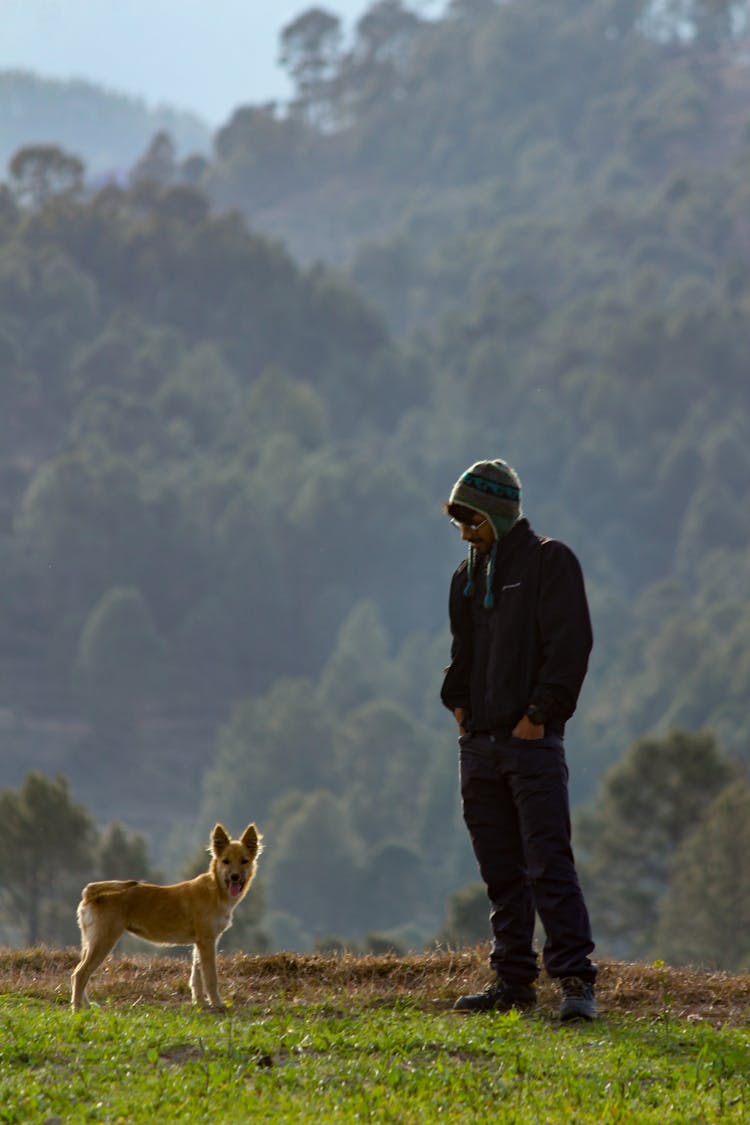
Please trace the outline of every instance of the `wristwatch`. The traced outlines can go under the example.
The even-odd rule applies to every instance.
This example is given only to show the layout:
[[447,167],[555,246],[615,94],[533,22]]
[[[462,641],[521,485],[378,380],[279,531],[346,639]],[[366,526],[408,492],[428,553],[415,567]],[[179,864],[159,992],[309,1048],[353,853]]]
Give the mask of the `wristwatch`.
[[526,708],[526,716],[533,725],[545,725],[547,721],[546,713],[536,705],[532,703]]

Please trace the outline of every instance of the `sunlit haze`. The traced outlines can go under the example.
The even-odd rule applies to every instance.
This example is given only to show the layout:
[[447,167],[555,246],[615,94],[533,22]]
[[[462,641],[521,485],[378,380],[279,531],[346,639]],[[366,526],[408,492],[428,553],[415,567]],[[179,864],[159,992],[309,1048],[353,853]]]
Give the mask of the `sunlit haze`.
[[[280,29],[311,5],[301,0],[170,0],[0,0],[0,70],[23,69],[47,78],[83,78],[116,91],[144,98],[151,105],[165,103],[195,112],[213,126],[226,120],[235,105],[287,98],[290,91],[286,76],[277,62]],[[335,0],[323,6],[340,17],[347,32],[369,5],[368,0]]]

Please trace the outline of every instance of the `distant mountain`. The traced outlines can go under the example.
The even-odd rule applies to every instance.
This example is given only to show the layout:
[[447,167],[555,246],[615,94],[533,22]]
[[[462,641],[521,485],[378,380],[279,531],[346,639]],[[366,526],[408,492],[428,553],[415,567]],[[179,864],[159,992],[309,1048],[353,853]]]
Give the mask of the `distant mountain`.
[[43,78],[26,71],[0,71],[0,178],[5,171],[9,161],[19,148],[32,143],[53,143],[81,157],[90,176],[99,177],[129,168],[138,158],[158,131],[165,130],[172,136],[180,156],[208,152],[211,145],[211,128],[196,115],[166,106],[150,109],[144,101],[111,91],[82,80],[63,81]]

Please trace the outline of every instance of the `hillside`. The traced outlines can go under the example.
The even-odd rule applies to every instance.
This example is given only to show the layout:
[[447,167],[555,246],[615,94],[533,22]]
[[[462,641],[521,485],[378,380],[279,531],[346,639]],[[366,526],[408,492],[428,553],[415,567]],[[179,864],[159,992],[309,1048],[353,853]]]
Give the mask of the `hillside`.
[[[704,0],[690,5],[694,36],[648,25],[647,3],[457,0],[435,21],[384,0],[342,48],[332,19],[318,13],[287,29],[285,54],[297,87],[290,107],[238,107],[204,160],[183,162],[168,135],[157,137],[126,183],[96,186],[48,119],[60,146],[28,147],[0,189],[0,786],[21,787],[29,770],[68,777],[71,796],[100,827],[116,819],[143,833],[159,866],[172,877],[218,819],[238,827],[255,818],[268,838],[268,912],[261,925],[272,947],[310,951],[331,938],[387,940],[400,950],[432,946],[455,898],[477,879],[456,790],[455,731],[437,696],[448,653],[447,584],[465,549],[440,510],[455,479],[475,459],[503,456],[520,472],[524,510],[536,532],[565,540],[583,563],[596,637],[586,684],[566,737],[573,803],[610,811],[620,762],[655,765],[647,800],[634,780],[616,816],[584,818],[587,858],[605,841],[596,925],[611,956],[660,957],[654,938],[670,884],[680,875],[683,893],[670,901],[672,938],[701,910],[703,948],[679,955],[699,960],[733,944],[720,965],[745,970],[749,885],[742,860],[750,744],[750,377],[750,136],[741,6],[729,31]],[[45,938],[66,944],[78,880],[100,861],[94,853],[45,906]],[[685,746],[701,751],[706,772],[670,768]],[[19,912],[1,900],[0,932],[17,941]],[[701,892],[701,862],[710,854],[713,901]],[[487,906],[468,937],[485,933]]]
[[[360,1010],[405,1000],[426,1011],[446,1010],[461,992],[484,987],[487,981],[486,948],[467,949],[400,956],[300,955],[285,952],[253,956],[236,953],[220,955],[219,972],[223,990],[236,1010],[277,1002],[281,995],[291,1004],[342,1003]],[[716,1026],[746,1026],[750,1017],[750,976],[607,961],[600,963],[597,996],[602,1015],[626,1015],[640,1019],[665,1018],[708,1022]],[[140,1002],[172,1005],[189,1003],[189,965],[186,958],[114,954],[91,982],[91,995],[100,1003],[127,1007]],[[62,1003],[69,1001],[69,975],[78,960],[77,950],[38,949],[0,952],[0,991]],[[559,993],[549,980],[542,978],[539,985],[540,1017],[546,1020],[556,1016]]]
[[[627,252],[641,245],[650,266],[668,282],[689,265],[703,275],[707,261],[684,247],[675,255],[678,223],[660,231],[649,213],[672,180],[718,184],[735,173],[746,149],[750,69],[744,40],[698,34],[692,41],[670,27],[649,35],[648,4],[623,5],[532,2],[487,3],[452,4],[441,18],[426,20],[401,3],[373,5],[350,50],[337,49],[336,24],[302,17],[289,28],[286,50],[298,94],[287,113],[265,107],[240,107],[218,134],[204,185],[217,200],[239,207],[259,230],[282,237],[301,261],[330,260],[349,267],[359,286],[380,304],[396,332],[409,333],[477,301],[490,283],[503,283],[547,305],[599,288],[605,280],[623,282],[637,265]],[[314,72],[316,54],[327,59],[324,72]],[[698,22],[705,6],[697,2],[691,11]]]

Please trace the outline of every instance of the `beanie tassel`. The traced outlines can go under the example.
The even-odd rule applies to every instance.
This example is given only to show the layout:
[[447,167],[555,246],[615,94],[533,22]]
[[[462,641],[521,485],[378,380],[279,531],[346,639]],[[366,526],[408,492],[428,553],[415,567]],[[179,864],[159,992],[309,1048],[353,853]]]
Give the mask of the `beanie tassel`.
[[491,609],[494,604],[494,598],[492,589],[492,585],[497,547],[497,540],[495,540],[492,545],[489,555],[486,572],[484,606],[485,609]]
[[467,565],[467,581],[462,592],[464,597],[471,597],[473,593],[473,583],[476,555],[476,551],[473,544],[469,546]]

